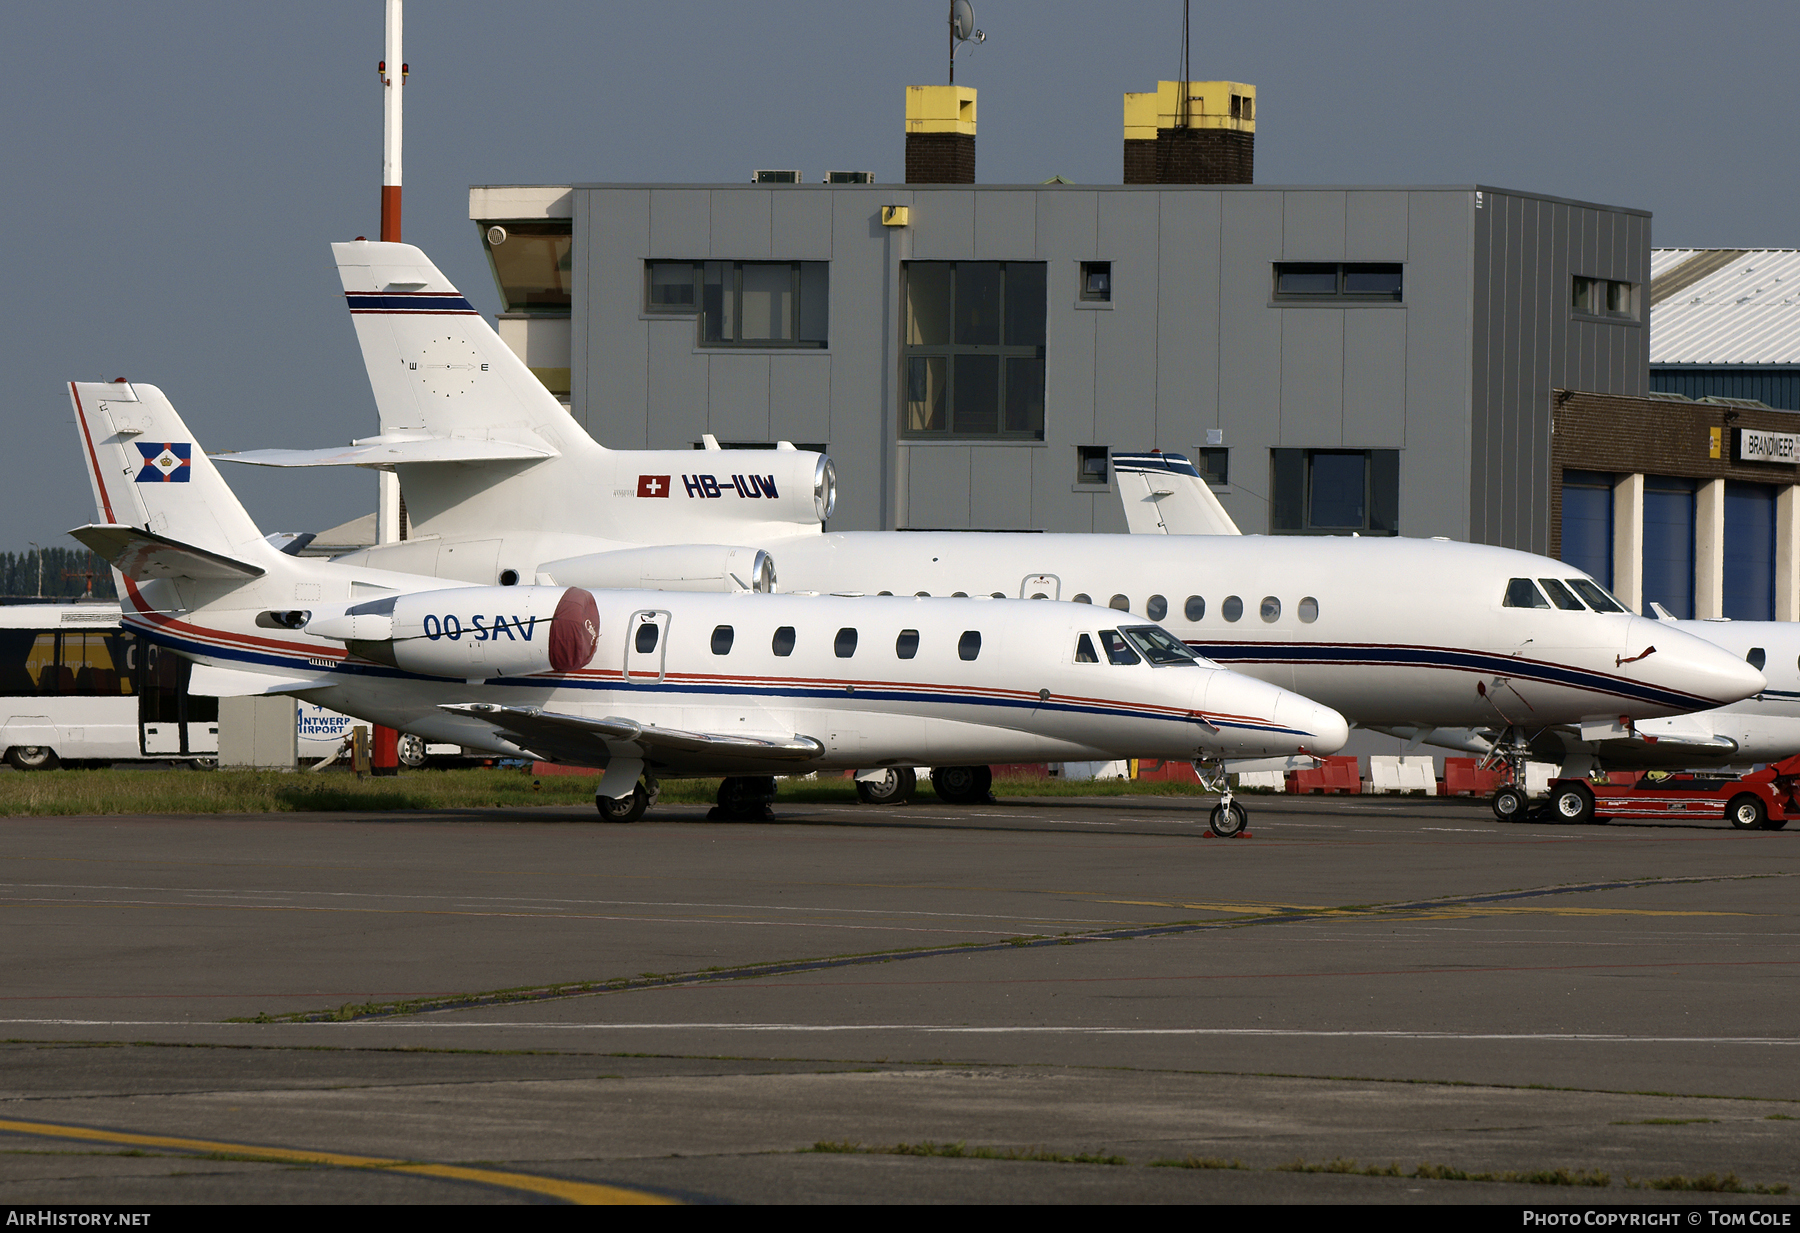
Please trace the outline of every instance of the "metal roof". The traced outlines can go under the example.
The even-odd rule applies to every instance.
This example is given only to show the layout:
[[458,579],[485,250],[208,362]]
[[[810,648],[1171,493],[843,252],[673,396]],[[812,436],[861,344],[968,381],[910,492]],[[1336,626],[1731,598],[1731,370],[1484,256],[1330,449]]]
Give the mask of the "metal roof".
[[1650,364],[1800,365],[1800,249],[1653,249],[1651,263]]

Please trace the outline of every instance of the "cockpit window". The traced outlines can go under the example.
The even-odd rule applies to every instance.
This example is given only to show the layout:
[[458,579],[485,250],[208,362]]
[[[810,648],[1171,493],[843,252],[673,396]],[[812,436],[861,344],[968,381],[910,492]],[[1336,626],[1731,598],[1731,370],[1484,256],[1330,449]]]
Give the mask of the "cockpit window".
[[1098,663],[1098,656],[1091,638],[1086,632],[1078,635],[1074,658],[1075,663]]
[[1110,663],[1123,666],[1135,665],[1142,661],[1118,630],[1102,630],[1100,637]]
[[1764,648],[1757,647],[1750,649],[1746,657],[1746,663],[1760,672],[1764,667],[1766,662],[1766,653]]
[[1184,643],[1158,626],[1127,627],[1120,631],[1143,656],[1154,666],[1192,666],[1197,662],[1198,656]]
[[1567,584],[1597,612],[1625,612],[1623,606],[1593,581],[1583,578],[1570,578]]
[[1546,609],[1550,606],[1529,578],[1515,578],[1509,582],[1503,603],[1505,607]]
[[1539,579],[1545,592],[1557,608],[1562,610],[1585,611],[1583,604],[1561,583],[1554,579]]

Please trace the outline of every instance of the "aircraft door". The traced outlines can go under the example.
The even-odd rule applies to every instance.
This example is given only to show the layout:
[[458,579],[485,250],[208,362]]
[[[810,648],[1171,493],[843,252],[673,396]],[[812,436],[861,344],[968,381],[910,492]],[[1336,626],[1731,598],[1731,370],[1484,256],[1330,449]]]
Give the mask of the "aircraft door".
[[662,682],[665,674],[668,636],[671,614],[665,610],[637,610],[627,620],[627,632],[623,672],[626,680]]
[[1060,577],[1054,574],[1040,573],[1026,576],[1022,581],[1019,594],[1019,598],[1041,598],[1055,600],[1060,599]]

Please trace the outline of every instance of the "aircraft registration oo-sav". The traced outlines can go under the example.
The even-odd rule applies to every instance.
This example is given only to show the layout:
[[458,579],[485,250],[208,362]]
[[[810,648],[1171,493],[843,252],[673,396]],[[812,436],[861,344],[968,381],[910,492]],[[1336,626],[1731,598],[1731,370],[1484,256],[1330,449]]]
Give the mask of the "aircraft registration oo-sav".
[[[712,499],[684,484],[705,460],[754,458],[765,466],[795,466],[796,452],[607,451],[587,436],[443,275],[414,246],[357,242],[332,246],[381,417],[382,434],[346,450],[265,451],[232,458],[269,465],[393,465],[406,492],[416,540],[356,553],[358,562],[487,583],[510,576],[563,585],[638,585],[698,591],[773,586],[777,567],[783,589],[931,595],[988,593],[1080,601],[1144,613],[1216,660],[1329,705],[1356,723],[1416,739],[1436,729],[1498,727],[1501,749],[1522,784],[1528,734],[1554,725],[1615,724],[1712,709],[1758,693],[1764,678],[1742,660],[1670,626],[1627,612],[1590,578],[1556,560],[1492,546],[1406,538],[820,531],[831,505],[831,468],[819,458],[814,516],[771,500]],[[1518,594],[1550,578],[1571,602],[1522,606]]]
[[[1346,722],[1330,708],[1203,660],[1170,633],[1123,612],[1003,600],[669,593],[556,586],[443,585],[442,580],[286,555],[264,539],[163,394],[154,387],[120,382],[70,386],[79,434],[101,521],[71,532],[118,571],[125,624],[196,661],[192,690],[222,696],[283,693],[435,740],[604,768],[597,794],[603,815],[629,821],[644,812],[660,776],[726,776],[719,803],[727,813],[760,814],[773,794],[772,775],[836,768],[1156,757],[1181,760],[1281,758],[1332,753],[1347,739]],[[1216,833],[1240,833],[1245,812],[1226,795],[1212,815]]]

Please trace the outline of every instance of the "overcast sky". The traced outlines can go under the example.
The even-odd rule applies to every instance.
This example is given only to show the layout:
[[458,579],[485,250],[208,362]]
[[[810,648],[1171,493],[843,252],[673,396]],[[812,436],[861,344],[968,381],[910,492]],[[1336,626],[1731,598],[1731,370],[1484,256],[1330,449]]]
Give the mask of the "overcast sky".
[[[0,382],[12,464],[0,493],[0,550],[50,542],[93,515],[62,382],[127,376],[163,387],[207,449],[330,445],[376,431],[374,410],[326,244],[377,232],[381,153],[382,1],[89,3],[12,5],[0,54],[6,343]],[[1656,245],[1800,247],[1786,66],[1796,43],[1796,8],[1775,3],[1193,3],[1193,77],[1250,81],[1258,87],[1257,181],[1266,184],[1487,184],[1653,210]],[[901,177],[903,86],[946,79],[943,3],[582,3],[415,0],[409,5],[405,232],[490,315],[498,304],[466,206],[471,183],[744,182],[753,168],[864,169]],[[979,180],[1120,182],[1121,95],[1179,75],[1180,0],[1112,4],[975,0],[987,44],[958,60],[957,81],[980,88]],[[373,508],[371,474],[226,469],[265,531],[321,529]]]

